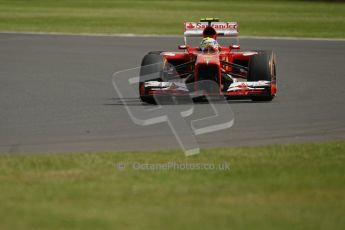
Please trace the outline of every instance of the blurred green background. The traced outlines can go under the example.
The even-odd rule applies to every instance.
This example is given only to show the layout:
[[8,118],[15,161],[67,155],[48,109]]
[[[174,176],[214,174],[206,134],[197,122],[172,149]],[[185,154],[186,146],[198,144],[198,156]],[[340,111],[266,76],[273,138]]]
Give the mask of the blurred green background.
[[282,36],[307,37],[345,38],[345,3],[337,1],[260,1],[259,0],[235,1],[218,0],[214,1],[192,0],[179,1],[175,0],[164,1],[152,0],[133,1],[103,0],[0,0],[0,31],[62,32],[73,33],[94,33],[117,34],[121,33],[146,34],[173,34],[180,35],[183,31],[183,22],[199,20],[200,17],[217,17],[227,21],[237,21],[240,25],[240,35],[255,36]]
[[[0,229],[8,230],[71,229],[89,230],[102,229],[142,229],[146,230],[159,229],[179,230],[220,229],[290,230],[321,229],[343,230],[345,226],[344,212],[345,202],[345,171],[344,164],[345,141],[319,144],[285,145],[215,149],[203,150],[201,154],[186,158],[182,151],[108,153],[88,154],[57,154],[10,156],[0,155]],[[220,164],[225,162],[230,164],[230,170],[223,171],[213,170],[141,170],[133,169],[133,164],[159,164],[173,162],[177,164],[194,163]],[[120,162],[125,164],[125,168],[118,169],[116,165]]]

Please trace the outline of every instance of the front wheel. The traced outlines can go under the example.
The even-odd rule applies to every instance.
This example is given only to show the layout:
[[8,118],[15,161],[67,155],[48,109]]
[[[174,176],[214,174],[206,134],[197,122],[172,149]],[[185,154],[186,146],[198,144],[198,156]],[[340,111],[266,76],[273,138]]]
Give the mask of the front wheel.
[[270,51],[258,51],[258,54],[251,57],[249,61],[249,69],[248,74],[247,81],[270,81],[271,83],[271,87],[267,90],[267,94],[258,96],[250,97],[254,101],[272,101],[275,96],[276,78],[276,58],[274,52]]
[[144,85],[146,81],[162,81],[163,68],[164,64],[164,57],[155,52],[151,52],[144,56],[142,60],[140,71],[139,88],[140,99],[144,102],[151,104],[155,104],[156,103],[153,96],[149,95],[146,94]]

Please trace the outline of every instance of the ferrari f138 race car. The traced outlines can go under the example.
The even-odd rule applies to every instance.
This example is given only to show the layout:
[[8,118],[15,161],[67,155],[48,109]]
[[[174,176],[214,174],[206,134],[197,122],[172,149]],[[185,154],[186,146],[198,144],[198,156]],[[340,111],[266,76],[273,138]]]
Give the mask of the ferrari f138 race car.
[[[238,24],[235,22],[219,22],[219,19],[213,18],[200,19],[200,22],[186,22],[184,25],[185,29],[184,36],[184,45],[179,45],[178,48],[184,51],[178,52],[150,51],[142,60],[140,71],[139,90],[140,97],[143,102],[154,104],[158,97],[166,97],[173,98],[187,96],[191,96],[195,98],[206,96],[223,96],[229,99],[250,99],[254,101],[270,101],[276,96],[276,59],[275,54],[271,51],[265,50],[245,51],[239,52],[240,46],[238,40]],[[203,42],[198,46],[192,46],[187,39],[197,38]],[[220,44],[219,39],[227,40],[227,46]],[[232,44],[231,39],[237,40]]]

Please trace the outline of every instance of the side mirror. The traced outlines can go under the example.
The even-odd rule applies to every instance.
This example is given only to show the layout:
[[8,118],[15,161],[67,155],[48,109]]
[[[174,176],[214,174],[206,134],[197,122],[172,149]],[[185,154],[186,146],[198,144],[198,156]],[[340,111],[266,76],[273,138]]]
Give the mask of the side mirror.
[[229,48],[232,49],[240,49],[240,45],[237,45],[233,44],[235,45],[230,45]]
[[187,49],[187,45],[180,45],[179,44],[178,49],[180,49],[182,50]]

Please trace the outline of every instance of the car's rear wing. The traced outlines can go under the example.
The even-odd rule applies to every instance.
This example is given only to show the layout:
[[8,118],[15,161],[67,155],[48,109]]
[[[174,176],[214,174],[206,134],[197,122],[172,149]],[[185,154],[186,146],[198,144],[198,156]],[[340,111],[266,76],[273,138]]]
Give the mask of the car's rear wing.
[[231,37],[237,37],[238,35],[238,23],[236,22],[186,22],[185,24],[184,22],[185,29],[184,36],[187,37],[201,37],[203,34],[203,30],[210,25],[212,27],[216,30],[218,36]]

